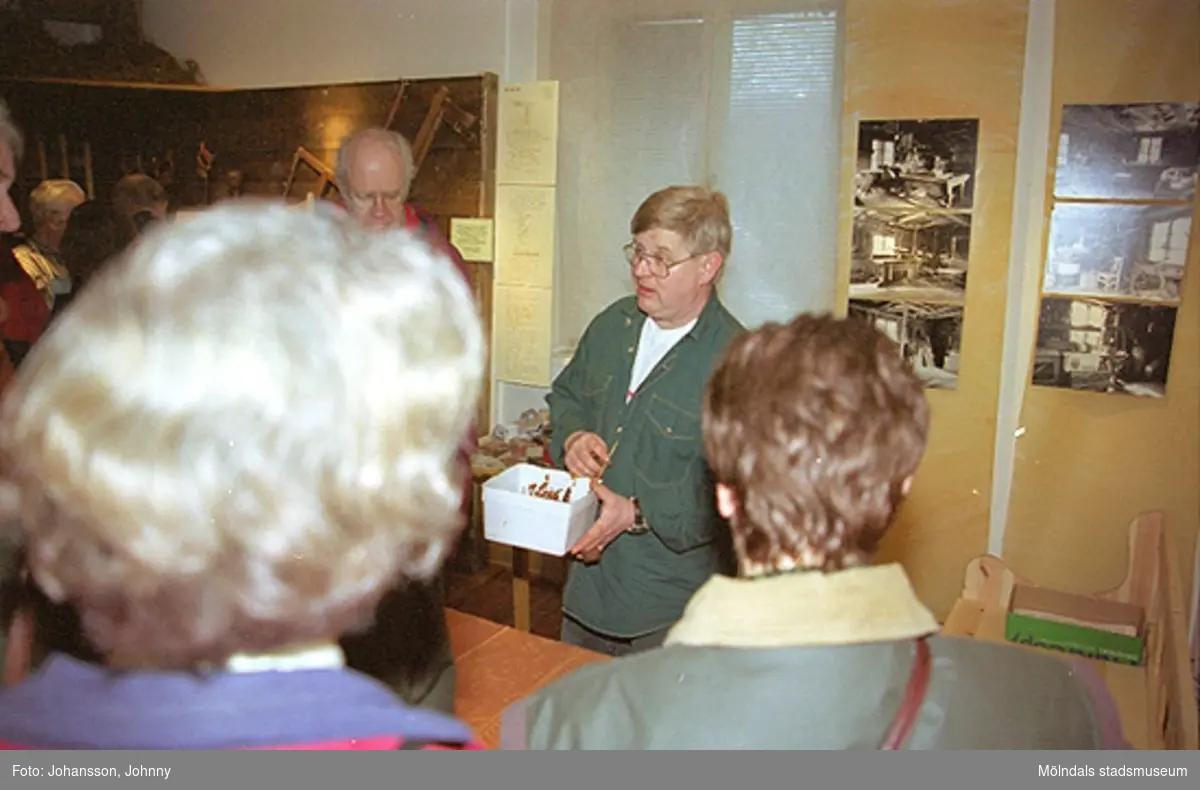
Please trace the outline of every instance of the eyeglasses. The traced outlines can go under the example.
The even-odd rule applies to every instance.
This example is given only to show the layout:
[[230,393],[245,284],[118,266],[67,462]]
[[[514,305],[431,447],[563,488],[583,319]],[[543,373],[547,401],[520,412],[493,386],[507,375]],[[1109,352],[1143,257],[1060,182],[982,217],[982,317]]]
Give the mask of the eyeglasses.
[[407,195],[404,189],[385,192],[361,193],[350,192],[346,192],[345,196],[348,201],[360,206],[367,206],[375,204],[377,201],[387,204],[393,204],[402,203]]
[[667,277],[672,269],[706,253],[695,253],[674,261],[666,261],[661,256],[649,253],[643,249],[639,248],[633,241],[623,247],[626,259],[631,268],[635,267],[639,261],[645,261],[652,275],[657,278],[662,279]]

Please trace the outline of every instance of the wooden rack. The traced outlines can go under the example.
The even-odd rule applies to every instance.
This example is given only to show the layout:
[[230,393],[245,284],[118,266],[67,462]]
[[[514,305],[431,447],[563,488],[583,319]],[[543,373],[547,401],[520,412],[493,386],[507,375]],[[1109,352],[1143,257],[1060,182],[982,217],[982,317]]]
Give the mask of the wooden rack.
[[[1100,661],[1091,661],[1105,681],[1117,705],[1126,739],[1137,749],[1200,750],[1200,729],[1195,691],[1190,666],[1187,619],[1180,574],[1163,515],[1159,511],[1140,514],[1130,525],[1130,561],[1125,581],[1115,589],[1094,594],[1097,599],[1136,604],[1145,610],[1147,641],[1145,664],[1135,667]],[[1005,623],[1014,585],[1029,585],[999,558],[986,555],[968,563],[962,594],[943,626],[943,633],[1004,643]]]

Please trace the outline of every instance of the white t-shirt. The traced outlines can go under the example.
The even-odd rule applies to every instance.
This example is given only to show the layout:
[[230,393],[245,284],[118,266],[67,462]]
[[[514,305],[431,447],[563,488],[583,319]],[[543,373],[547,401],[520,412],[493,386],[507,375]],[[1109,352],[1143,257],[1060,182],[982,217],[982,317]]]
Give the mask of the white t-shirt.
[[641,385],[657,365],[666,355],[695,325],[698,319],[694,319],[685,325],[670,329],[662,329],[653,319],[647,318],[643,324],[632,369],[630,382],[626,397],[627,404]]

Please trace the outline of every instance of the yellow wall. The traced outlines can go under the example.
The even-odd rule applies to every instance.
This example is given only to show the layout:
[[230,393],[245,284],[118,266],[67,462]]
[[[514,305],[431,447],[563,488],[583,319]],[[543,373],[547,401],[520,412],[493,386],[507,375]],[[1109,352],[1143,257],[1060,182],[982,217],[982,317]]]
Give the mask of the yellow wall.
[[[929,391],[934,416],[929,448],[910,497],[884,546],[882,559],[903,561],[920,596],[942,617],[958,595],[966,562],[987,551],[1005,318],[1028,5],[1026,0],[846,0],[845,83],[838,300],[844,306],[848,290],[857,122],[863,119],[980,118],[980,146],[963,338],[964,357],[957,391]],[[1174,344],[1167,397],[1160,401],[1025,386],[1002,554],[1020,573],[1042,583],[1074,591],[1098,591],[1118,584],[1125,573],[1127,524],[1140,511],[1159,508],[1167,512],[1190,592],[1193,551],[1200,518],[1200,277],[1193,270],[1186,277]],[[1200,100],[1200,4],[1193,0],[1057,0],[1047,195],[1051,184],[1061,104]],[[1188,268],[1200,268],[1200,223],[1194,222]],[[1039,283],[1045,255],[1026,261],[1027,276]],[[1037,305],[1032,299],[1021,316],[1021,325],[1036,329]],[[1044,249],[1048,224],[1044,216],[1031,227]],[[1017,354],[1032,360],[1033,345]]]
[[[1035,581],[1077,591],[1097,591],[1120,584],[1126,567],[1126,525],[1140,510],[1164,509],[1184,570],[1185,592],[1190,591],[1193,552],[1200,513],[1200,339],[1200,214],[1194,215],[1182,304],[1178,313],[1166,397],[1158,401],[1028,386],[1021,416],[1026,432],[1019,441],[1003,556]],[[1200,101],[1200,4],[1194,0],[1057,0],[1052,130],[1056,138],[1062,104]]]
[[843,152],[838,301],[844,305],[848,293],[853,183],[859,119],[979,118],[980,134],[969,268],[962,340],[964,355],[957,391],[929,391],[934,423],[927,452],[910,496],[884,545],[881,560],[903,560],[918,593],[939,617],[947,614],[958,594],[967,562],[987,550],[996,416],[998,406],[1007,281],[1027,10],[1025,0],[846,0]]

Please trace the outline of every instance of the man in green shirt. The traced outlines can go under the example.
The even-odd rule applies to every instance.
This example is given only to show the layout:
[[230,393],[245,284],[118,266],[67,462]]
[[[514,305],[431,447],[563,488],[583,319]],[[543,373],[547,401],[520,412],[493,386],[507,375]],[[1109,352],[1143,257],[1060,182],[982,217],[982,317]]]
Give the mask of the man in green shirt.
[[564,593],[562,641],[616,656],[658,647],[694,592],[715,572],[731,572],[728,531],[713,506],[713,479],[704,457],[700,421],[703,388],[722,350],[744,327],[721,305],[714,282],[730,252],[732,232],[725,196],[699,187],[670,187],[648,197],[633,216],[630,228],[633,240],[624,248],[637,292],[605,308],[588,326],[570,363],[556,379],[547,398],[553,432],[550,452],[555,462],[576,475],[593,478],[601,507],[597,521],[572,549],[574,558]]

